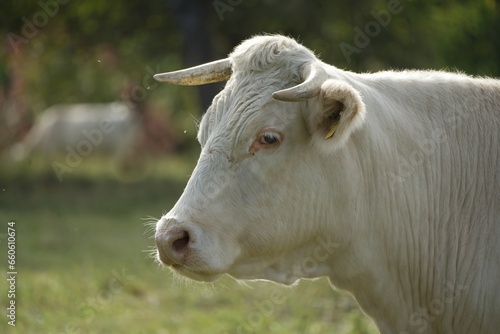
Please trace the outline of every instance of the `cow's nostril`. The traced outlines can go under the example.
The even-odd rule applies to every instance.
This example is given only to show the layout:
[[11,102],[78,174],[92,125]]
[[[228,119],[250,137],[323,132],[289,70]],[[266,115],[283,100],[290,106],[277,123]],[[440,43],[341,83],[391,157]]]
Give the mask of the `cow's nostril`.
[[192,246],[193,242],[191,231],[183,227],[178,226],[159,230],[155,235],[156,244],[157,246],[159,259],[164,263],[168,265],[182,265],[190,251],[190,247]]
[[190,237],[188,232],[184,230],[182,236],[178,239],[173,242],[172,245],[173,250],[176,252],[182,253],[186,248],[190,240]]

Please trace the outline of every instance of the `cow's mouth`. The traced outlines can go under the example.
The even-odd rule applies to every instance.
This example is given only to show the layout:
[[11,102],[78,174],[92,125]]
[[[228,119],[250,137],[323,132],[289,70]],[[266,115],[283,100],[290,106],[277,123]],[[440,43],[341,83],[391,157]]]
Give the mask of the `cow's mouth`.
[[174,265],[169,267],[174,270],[172,270],[172,271],[179,275],[196,281],[203,282],[212,282],[218,279],[222,274],[211,273],[204,271],[194,271],[180,265]]
[[167,263],[162,260],[158,253],[156,258],[158,263],[159,263],[163,266],[170,268],[172,272],[176,273],[179,277],[180,276],[186,277],[193,280],[203,282],[211,282],[217,280],[222,274],[199,268],[193,269],[195,268],[190,268],[185,265],[176,263]]

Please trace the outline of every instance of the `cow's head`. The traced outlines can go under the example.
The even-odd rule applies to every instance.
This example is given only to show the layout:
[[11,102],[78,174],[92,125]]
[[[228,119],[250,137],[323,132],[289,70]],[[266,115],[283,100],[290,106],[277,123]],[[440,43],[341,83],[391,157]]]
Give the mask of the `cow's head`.
[[[336,178],[344,178],[346,166],[334,158],[347,144],[351,133],[363,123],[365,108],[359,94],[347,81],[335,75],[338,70],[321,62],[311,51],[291,39],[280,36],[259,36],[245,41],[230,54],[229,58],[181,71],[155,75],[157,80],[179,84],[196,85],[229,79],[223,91],[216,96],[201,122],[198,137],[202,150],[196,167],[181,197],[171,211],[157,222],[155,238],[159,260],[181,274],[199,280],[210,281],[225,273],[243,279],[266,279],[290,284],[301,277],[312,277],[325,275],[327,258],[334,255],[333,245],[349,231],[340,225],[350,217],[334,209],[345,207],[350,199],[348,190],[335,184]],[[305,256],[313,256],[317,263],[314,267],[301,262]]]

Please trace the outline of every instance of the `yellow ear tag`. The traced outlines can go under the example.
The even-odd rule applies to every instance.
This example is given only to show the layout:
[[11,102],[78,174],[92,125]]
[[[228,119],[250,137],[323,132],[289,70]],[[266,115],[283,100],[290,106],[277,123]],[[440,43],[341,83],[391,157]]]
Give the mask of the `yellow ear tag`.
[[330,130],[326,136],[325,139],[327,139],[331,138],[334,134],[338,126],[338,122],[336,123],[332,126]]

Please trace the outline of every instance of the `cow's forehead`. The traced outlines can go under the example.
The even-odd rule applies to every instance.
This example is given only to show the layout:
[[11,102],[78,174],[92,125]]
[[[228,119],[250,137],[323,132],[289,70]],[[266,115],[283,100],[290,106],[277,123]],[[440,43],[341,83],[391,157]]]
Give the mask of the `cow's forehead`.
[[251,119],[258,115],[264,106],[273,100],[272,93],[278,90],[296,85],[301,82],[300,75],[301,67],[308,62],[318,60],[312,52],[292,39],[281,36],[260,36],[246,41],[239,45],[229,56],[232,63],[232,74],[223,91],[215,97],[200,125],[198,138],[202,146],[213,132],[224,132],[228,140],[232,140]]
[[262,76],[248,76],[239,81],[237,77],[227,83],[226,88],[216,96],[208,109],[201,122],[198,136],[202,146],[213,132],[218,132],[229,141],[234,140],[241,134],[242,130],[246,127],[256,118],[266,118],[262,113],[263,108],[273,100],[272,93],[277,90],[281,82],[270,78],[262,78]]

